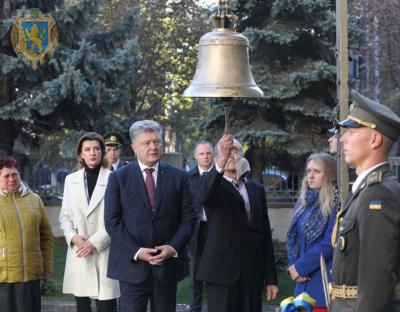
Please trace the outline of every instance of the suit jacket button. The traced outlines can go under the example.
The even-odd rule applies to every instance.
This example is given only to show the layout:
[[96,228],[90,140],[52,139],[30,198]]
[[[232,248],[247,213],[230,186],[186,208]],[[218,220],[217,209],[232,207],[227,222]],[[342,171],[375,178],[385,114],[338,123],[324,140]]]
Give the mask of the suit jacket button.
[[342,236],[340,236],[338,241],[338,245],[339,249],[343,251],[345,249],[346,241],[344,237]]

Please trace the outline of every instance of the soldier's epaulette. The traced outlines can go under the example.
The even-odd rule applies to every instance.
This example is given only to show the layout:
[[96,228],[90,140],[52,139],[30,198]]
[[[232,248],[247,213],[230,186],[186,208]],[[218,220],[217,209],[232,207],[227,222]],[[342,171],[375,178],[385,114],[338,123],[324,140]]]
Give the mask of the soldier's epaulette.
[[371,172],[367,177],[367,184],[368,186],[376,184],[381,182],[382,180],[382,171],[373,171],[375,172]]

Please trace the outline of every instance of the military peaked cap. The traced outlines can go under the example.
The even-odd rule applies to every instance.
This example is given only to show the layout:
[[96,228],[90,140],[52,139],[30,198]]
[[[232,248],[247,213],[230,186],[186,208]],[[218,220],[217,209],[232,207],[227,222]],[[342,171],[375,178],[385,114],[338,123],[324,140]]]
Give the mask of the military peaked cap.
[[353,102],[350,107],[349,117],[338,124],[342,127],[349,128],[364,127],[368,127],[376,130],[393,140],[396,141],[400,133],[400,118],[388,107],[377,102],[373,101],[354,90],[350,93],[352,94]]
[[330,128],[328,131],[330,134],[335,135],[338,133],[338,128],[336,127],[332,127],[334,128]]
[[109,133],[107,133],[104,137],[104,139],[106,146],[117,146],[119,147],[123,145],[123,141],[122,136],[117,133],[111,132]]

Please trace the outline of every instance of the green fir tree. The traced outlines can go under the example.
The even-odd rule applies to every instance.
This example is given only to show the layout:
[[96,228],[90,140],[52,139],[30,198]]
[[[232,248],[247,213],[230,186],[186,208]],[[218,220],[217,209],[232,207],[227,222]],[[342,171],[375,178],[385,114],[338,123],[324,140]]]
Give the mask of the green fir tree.
[[[267,167],[275,166],[287,170],[297,170],[304,167],[305,156],[312,151],[327,149],[327,129],[331,127],[335,118],[335,81],[336,77],[335,56],[335,10],[333,0],[256,0],[231,2],[232,11],[239,16],[237,32],[243,32],[250,42],[250,60],[252,73],[258,85],[264,92],[264,98],[245,100],[235,98],[231,113],[232,133],[245,144],[246,154],[252,165],[252,177],[261,181],[261,173]],[[222,109],[217,105],[203,125],[220,137],[223,123]]]
[[39,7],[43,11],[52,12],[59,28],[60,40],[54,55],[35,71],[15,56],[10,46],[0,48],[0,78],[8,83],[8,95],[0,98],[0,122],[11,124],[13,136],[0,148],[10,154],[19,149],[36,150],[43,162],[56,164],[60,157],[72,157],[74,144],[82,131],[96,131],[103,134],[109,131],[119,131],[128,142],[128,129],[133,121],[146,118],[159,121],[170,130],[171,138],[178,141],[178,149],[190,146],[196,134],[196,128],[193,120],[204,108],[200,105],[194,105],[192,100],[180,96],[192,77],[196,63],[198,40],[205,27],[202,11],[193,0],[165,1],[126,0],[107,0],[103,1],[85,0],[68,1],[64,0],[53,4],[16,2],[6,18],[2,17],[0,26],[2,39],[7,42],[17,10]]

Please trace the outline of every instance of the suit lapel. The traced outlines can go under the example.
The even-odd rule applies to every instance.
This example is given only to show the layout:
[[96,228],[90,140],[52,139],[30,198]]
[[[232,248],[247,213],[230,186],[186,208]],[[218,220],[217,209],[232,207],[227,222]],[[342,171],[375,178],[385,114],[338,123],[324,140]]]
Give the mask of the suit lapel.
[[351,193],[347,198],[343,206],[342,212],[343,210],[343,212],[346,211],[355,197],[355,196],[358,192],[354,193]]
[[84,178],[84,170],[83,168],[78,171],[77,171],[73,181],[71,181],[72,184],[76,186],[76,192],[77,197],[85,199],[81,201],[81,205],[79,205],[79,208],[84,216],[86,214],[88,210],[88,200]]
[[200,175],[200,171],[199,173],[198,167],[196,167],[195,172],[193,175],[194,175],[194,184],[193,186],[196,190],[199,183]]
[[161,208],[165,192],[165,190],[168,184],[169,175],[169,171],[167,167],[164,163],[160,161],[159,164],[157,176],[156,193],[156,209],[154,213],[155,216],[158,213]]
[[109,173],[110,172],[109,170],[102,167],[101,166],[99,173],[97,181],[90,200],[87,212],[87,216],[92,213],[99,203],[104,197],[105,193],[105,189],[107,185]]
[[339,216],[342,216],[348,209],[350,207],[352,203],[357,197],[360,192],[365,186],[365,182],[364,179],[358,188],[357,188],[356,192],[351,194],[346,200],[342,210],[339,212]]
[[345,202],[345,204],[343,208],[344,211],[348,209],[353,201],[355,200],[358,195],[361,191],[366,186],[368,175],[361,181],[361,182],[355,192],[348,197]]
[[238,216],[238,218],[243,224],[243,222],[248,220],[247,217],[244,200],[239,191],[233,184],[233,183],[228,180],[227,181],[224,177],[226,187],[232,195],[234,197],[236,197],[238,203],[239,204],[235,205],[235,210]]

